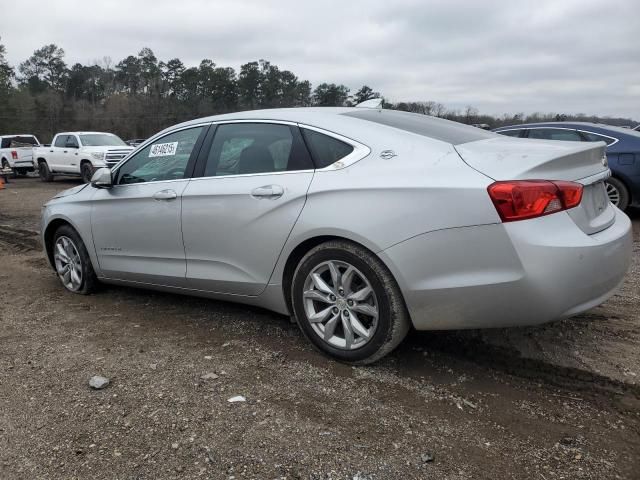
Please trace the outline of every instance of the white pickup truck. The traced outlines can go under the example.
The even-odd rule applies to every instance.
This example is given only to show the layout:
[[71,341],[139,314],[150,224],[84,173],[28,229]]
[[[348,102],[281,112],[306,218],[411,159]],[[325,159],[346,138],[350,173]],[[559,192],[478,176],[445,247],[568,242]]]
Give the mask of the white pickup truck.
[[95,169],[102,167],[112,167],[133,150],[135,149],[127,145],[124,141],[114,134],[101,132],[64,132],[55,135],[50,146],[34,148],[33,152],[34,158],[37,163],[41,180],[49,183],[56,175],[66,175],[81,176],[85,183],[89,182]]
[[40,145],[38,140],[34,135],[28,134],[17,134],[13,135],[0,135],[0,168],[4,170],[12,170],[15,176],[20,175],[24,175],[35,170],[35,166],[33,160],[33,149]]

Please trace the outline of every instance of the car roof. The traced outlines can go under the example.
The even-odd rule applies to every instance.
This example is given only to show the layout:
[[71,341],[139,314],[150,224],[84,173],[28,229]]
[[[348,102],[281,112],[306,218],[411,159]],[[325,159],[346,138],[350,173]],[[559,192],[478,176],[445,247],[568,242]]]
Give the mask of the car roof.
[[115,136],[115,134],[108,132],[87,131],[73,131],[69,132],[60,132],[56,134],[59,135],[76,135],[95,134],[102,134],[111,135]]
[[161,133],[182,127],[210,122],[219,122],[227,120],[243,120],[282,121],[302,124],[322,129],[346,136],[361,134],[363,129],[371,132],[392,128],[455,145],[493,137],[497,134],[468,125],[430,116],[388,109],[348,107],[300,107],[296,108],[268,109],[255,110],[218,115],[192,120],[169,128]]
[[0,135],[1,138],[21,137],[29,136],[34,137],[36,136],[33,134],[2,134],[4,135]]

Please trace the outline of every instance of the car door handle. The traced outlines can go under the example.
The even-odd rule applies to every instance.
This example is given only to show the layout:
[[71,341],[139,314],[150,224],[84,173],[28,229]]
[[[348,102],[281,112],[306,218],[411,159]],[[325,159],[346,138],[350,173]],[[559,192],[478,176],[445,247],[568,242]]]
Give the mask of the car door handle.
[[279,198],[284,194],[284,190],[282,186],[278,185],[269,185],[265,186],[259,187],[252,190],[251,195],[256,198]]
[[152,197],[156,200],[170,200],[175,199],[177,198],[177,194],[175,191],[169,189],[163,190],[156,192]]

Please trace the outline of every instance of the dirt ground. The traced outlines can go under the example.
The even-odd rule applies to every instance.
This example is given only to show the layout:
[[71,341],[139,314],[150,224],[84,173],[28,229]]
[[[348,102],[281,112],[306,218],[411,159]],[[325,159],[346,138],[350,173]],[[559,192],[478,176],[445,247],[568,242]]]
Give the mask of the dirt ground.
[[[444,333],[412,333],[398,350],[374,366],[353,368],[328,360],[309,347],[296,326],[286,318],[258,309],[227,303],[106,285],[97,295],[79,296],[65,292],[47,263],[36,239],[41,205],[58,191],[78,184],[76,180],[58,180],[48,185],[31,178],[15,180],[0,192],[0,479],[101,478],[136,479],[193,478],[234,479],[524,479],[640,479],[640,213],[632,212],[636,239],[634,264],[620,293],[586,315],[536,328]],[[87,382],[92,375],[108,376],[112,383],[102,391],[90,390]],[[246,396],[246,402],[228,403],[229,397]]]

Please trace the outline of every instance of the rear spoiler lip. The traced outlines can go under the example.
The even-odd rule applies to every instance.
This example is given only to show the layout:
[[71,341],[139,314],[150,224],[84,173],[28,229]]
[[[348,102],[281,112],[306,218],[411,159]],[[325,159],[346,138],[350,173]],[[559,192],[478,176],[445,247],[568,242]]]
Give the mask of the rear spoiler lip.
[[611,177],[612,173],[610,169],[606,167],[606,169],[599,173],[575,180],[575,182],[580,183],[583,185],[587,185],[599,182],[607,179]]

